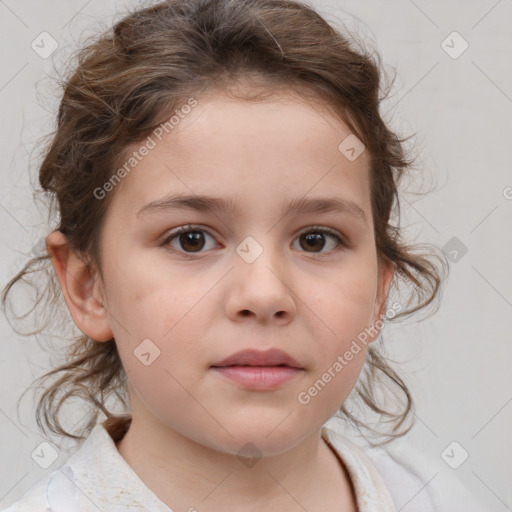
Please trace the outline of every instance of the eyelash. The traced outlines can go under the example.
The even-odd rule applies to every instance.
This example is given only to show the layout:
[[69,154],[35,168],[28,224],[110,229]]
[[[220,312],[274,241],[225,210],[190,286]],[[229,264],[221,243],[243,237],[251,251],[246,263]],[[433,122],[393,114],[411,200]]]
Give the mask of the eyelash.
[[[308,233],[317,232],[323,233],[331,236],[337,240],[337,247],[333,251],[346,249],[353,247],[333,229],[321,226],[311,226],[299,233],[297,237]],[[173,231],[163,242],[160,246],[170,246],[170,242],[176,238],[181,234],[193,231],[201,231],[206,233],[213,238],[215,238],[209,231],[197,225],[184,225]],[[197,254],[201,254],[201,251],[196,253],[180,251],[170,247],[170,250],[193,258]],[[325,255],[332,251],[329,251],[325,253],[308,253],[311,254],[315,254],[320,257]]]

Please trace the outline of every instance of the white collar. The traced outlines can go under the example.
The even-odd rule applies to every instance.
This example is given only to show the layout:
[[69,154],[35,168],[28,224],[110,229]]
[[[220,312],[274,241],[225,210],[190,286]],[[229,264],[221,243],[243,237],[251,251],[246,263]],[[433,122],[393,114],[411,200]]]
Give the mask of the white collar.
[[[103,424],[97,424],[75,454],[60,468],[51,475],[46,492],[48,504],[52,512],[95,512],[103,510],[133,511],[150,510],[156,512],[173,512],[170,508],[162,502],[154,492],[146,486],[118,451],[114,441]],[[354,486],[359,512],[395,512],[395,508],[385,483],[363,450],[338,433],[324,426],[321,430],[322,437],[346,467]]]

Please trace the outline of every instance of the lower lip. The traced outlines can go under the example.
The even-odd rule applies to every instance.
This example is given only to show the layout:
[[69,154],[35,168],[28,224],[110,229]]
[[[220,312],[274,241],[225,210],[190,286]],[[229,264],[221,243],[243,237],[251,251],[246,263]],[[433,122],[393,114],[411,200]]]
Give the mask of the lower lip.
[[281,366],[274,366],[270,367],[256,366],[227,366],[225,367],[212,367],[212,369],[232,381],[235,382],[245,388],[257,390],[267,390],[277,388],[297,376],[303,369]]

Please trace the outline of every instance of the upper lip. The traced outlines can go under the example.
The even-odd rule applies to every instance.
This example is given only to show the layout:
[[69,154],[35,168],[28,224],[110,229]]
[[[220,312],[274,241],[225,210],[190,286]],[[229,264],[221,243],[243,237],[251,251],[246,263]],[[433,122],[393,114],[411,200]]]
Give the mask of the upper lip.
[[279,349],[273,348],[265,351],[261,351],[256,349],[247,349],[239,351],[224,359],[212,365],[214,367],[241,365],[250,366],[273,366],[284,365],[297,368],[303,368],[292,356]]

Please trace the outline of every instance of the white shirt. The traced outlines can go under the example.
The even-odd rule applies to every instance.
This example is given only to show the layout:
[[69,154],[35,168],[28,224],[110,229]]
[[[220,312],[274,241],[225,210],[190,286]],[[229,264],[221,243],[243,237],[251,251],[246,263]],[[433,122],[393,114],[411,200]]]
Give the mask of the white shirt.
[[[173,512],[142,481],[118,451],[113,438],[103,424],[97,424],[77,451],[58,469],[30,489],[17,501],[2,512],[131,512],[145,510],[157,512]],[[480,512],[484,510],[457,479],[449,479],[448,492],[449,496],[437,494],[427,485],[428,479],[414,468],[421,467],[419,456],[415,453],[413,462],[402,454],[393,454],[382,448],[363,449],[347,439],[341,434],[324,426],[321,431],[322,436],[347,469],[354,487],[359,512]],[[423,468],[424,473],[428,474],[428,469]]]

